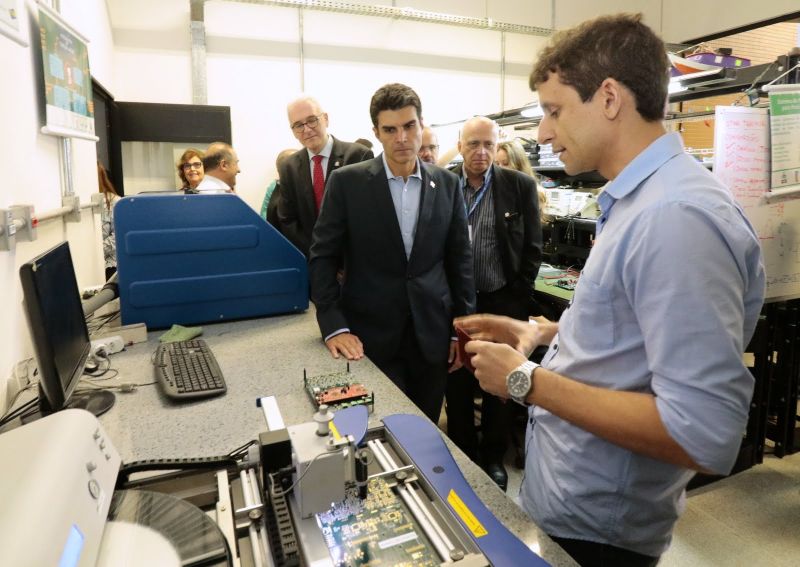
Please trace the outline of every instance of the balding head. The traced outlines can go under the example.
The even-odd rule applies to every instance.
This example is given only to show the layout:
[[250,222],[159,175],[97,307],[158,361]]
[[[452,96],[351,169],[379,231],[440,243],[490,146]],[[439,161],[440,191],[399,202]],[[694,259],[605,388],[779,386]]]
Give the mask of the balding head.
[[210,175],[219,179],[228,184],[231,188],[235,188],[236,176],[240,171],[238,157],[235,151],[229,144],[222,142],[214,142],[207,148],[203,162],[205,175]]
[[287,104],[287,115],[290,127],[297,140],[306,148],[314,154],[318,154],[325,146],[328,140],[327,128],[328,124],[328,115],[323,110],[319,102],[312,97],[304,95]]
[[431,128],[426,126],[423,130],[422,137],[422,144],[419,151],[419,158],[423,161],[434,165],[438,162],[439,148],[438,138],[435,131]]
[[476,180],[484,174],[494,162],[499,134],[499,126],[494,121],[482,116],[476,116],[466,121],[463,126],[458,144],[458,149],[464,159],[464,170],[469,178]]

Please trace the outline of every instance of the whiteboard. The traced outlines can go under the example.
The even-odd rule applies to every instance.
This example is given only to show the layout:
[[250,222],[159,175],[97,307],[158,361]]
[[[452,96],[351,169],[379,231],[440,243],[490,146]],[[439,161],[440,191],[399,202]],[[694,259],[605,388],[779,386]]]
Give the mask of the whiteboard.
[[771,180],[769,115],[767,109],[761,108],[731,107],[717,106],[715,116],[715,141],[714,174],[731,190],[758,234],[761,243],[766,274],[766,299],[776,300],[800,297],[800,198],[771,203],[767,201]]

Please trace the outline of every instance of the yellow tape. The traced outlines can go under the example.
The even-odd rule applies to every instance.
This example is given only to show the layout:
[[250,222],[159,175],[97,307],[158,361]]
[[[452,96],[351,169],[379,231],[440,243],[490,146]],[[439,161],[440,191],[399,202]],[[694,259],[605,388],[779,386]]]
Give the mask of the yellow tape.
[[341,436],[336,427],[333,421],[330,421],[329,427],[331,432],[333,433],[334,439],[338,441],[339,440],[341,439]]
[[448,495],[447,500],[451,507],[476,538],[482,537],[488,534],[488,532],[464,503],[458,495],[451,489]]

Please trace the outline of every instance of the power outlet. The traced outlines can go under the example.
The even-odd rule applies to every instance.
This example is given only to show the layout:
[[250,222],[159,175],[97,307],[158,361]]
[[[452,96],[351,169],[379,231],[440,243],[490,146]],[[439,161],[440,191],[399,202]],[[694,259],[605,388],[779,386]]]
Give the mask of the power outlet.
[[9,404],[13,401],[18,392],[25,386],[15,373],[12,373],[7,382],[5,392],[6,395],[2,405],[5,408],[3,413],[5,413],[8,409]]
[[30,382],[29,370],[31,361],[27,360],[15,365],[14,369],[6,384],[5,393],[6,395],[5,400],[0,400],[0,407],[4,407],[4,412],[7,411],[9,405],[14,399],[18,392],[27,386]]

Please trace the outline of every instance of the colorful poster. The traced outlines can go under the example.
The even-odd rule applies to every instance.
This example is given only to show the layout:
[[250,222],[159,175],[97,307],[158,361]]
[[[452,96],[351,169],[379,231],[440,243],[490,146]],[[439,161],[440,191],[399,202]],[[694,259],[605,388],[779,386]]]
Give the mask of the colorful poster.
[[89,70],[89,57],[86,42],[73,31],[55,14],[39,6],[39,23],[42,49],[43,71],[45,91],[46,125],[42,132],[62,136],[96,139],[94,135],[94,117],[91,78]]
[[770,125],[772,144],[772,163],[771,186],[772,190],[800,189],[800,90],[788,90],[777,92],[770,92]]

